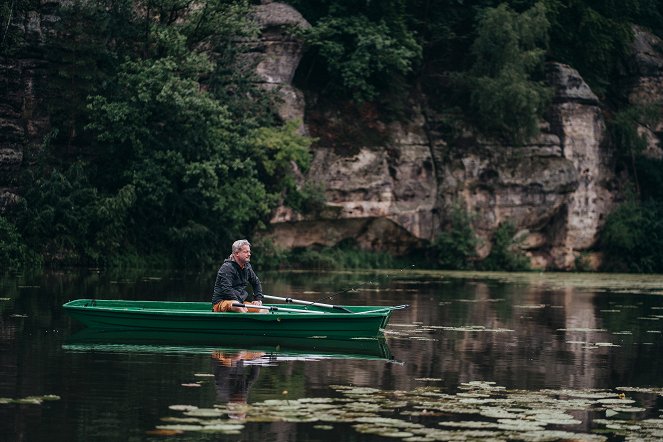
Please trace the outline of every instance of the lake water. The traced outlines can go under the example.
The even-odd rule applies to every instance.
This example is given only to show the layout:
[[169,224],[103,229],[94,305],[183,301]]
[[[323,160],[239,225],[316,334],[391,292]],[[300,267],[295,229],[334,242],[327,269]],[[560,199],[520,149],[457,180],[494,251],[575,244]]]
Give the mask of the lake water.
[[403,271],[313,273],[309,272],[260,273],[266,293],[334,304],[409,305],[407,309],[394,311],[383,341],[355,341],[339,347],[302,347],[296,342],[275,344],[250,341],[196,344],[154,343],[142,336],[102,340],[92,338],[60,308],[63,303],[76,298],[208,301],[215,274],[157,274],[116,276],[96,273],[54,273],[0,279],[0,441],[185,441],[240,440],[244,441],[469,440],[663,440],[663,276],[529,273],[524,274]]

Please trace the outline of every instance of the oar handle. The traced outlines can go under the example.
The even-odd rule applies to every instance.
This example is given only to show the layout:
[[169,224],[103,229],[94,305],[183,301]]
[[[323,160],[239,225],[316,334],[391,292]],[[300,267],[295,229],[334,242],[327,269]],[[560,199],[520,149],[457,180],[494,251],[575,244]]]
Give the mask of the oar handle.
[[263,306],[251,304],[233,303],[232,306],[235,307],[250,308],[267,310],[271,312],[276,311],[282,311],[298,313],[313,314],[324,314],[324,312],[319,312],[311,311],[300,309],[294,309],[278,307],[270,306]]
[[263,295],[264,298],[282,301],[286,303],[290,303],[304,305],[321,307],[325,308],[334,309],[340,310],[347,313],[353,313],[353,312],[342,306],[328,304],[309,301],[301,300],[296,299],[288,297],[287,298],[268,295]]

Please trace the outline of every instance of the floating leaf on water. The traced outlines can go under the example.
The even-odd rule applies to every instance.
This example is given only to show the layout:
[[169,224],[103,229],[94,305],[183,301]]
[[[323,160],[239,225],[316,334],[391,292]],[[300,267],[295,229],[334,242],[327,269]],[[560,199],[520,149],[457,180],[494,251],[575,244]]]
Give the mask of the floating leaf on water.
[[40,405],[43,401],[41,398],[37,397],[28,397],[24,398],[18,399],[12,401],[17,404],[32,405]]
[[582,434],[565,431],[555,430],[545,430],[541,431],[535,431],[523,433],[517,439],[526,442],[559,441],[573,441],[596,442],[602,442],[608,440],[605,436],[598,435]]
[[209,432],[219,432],[227,434],[239,434],[244,428],[244,424],[230,423],[216,423],[218,424],[207,425],[203,425],[200,431]]
[[616,412],[623,413],[634,413],[645,412],[646,410],[645,408],[637,407],[613,407],[612,410]]
[[608,330],[604,329],[584,328],[561,328],[556,330],[559,331],[580,332],[605,332]]
[[631,392],[644,393],[657,394],[663,396],[663,388],[659,388],[637,387],[618,387],[615,389],[622,391]]
[[521,413],[515,413],[511,411],[505,409],[494,407],[487,407],[482,409],[479,413],[481,416],[498,419],[517,419],[521,417]]
[[198,373],[194,374],[194,377],[214,377],[214,374],[208,373]]
[[321,403],[326,404],[335,402],[333,398],[329,398],[321,397],[319,398],[304,398],[298,399],[298,402],[306,404],[311,403]]
[[619,399],[599,399],[598,402],[605,405],[612,404],[626,404],[633,403],[636,401],[629,399],[623,399],[617,398]]
[[456,394],[457,397],[466,398],[489,398],[490,396],[489,394],[477,392],[460,392]]
[[201,429],[203,425],[179,424],[174,425],[160,425],[155,428],[158,430],[167,430],[180,432],[187,431],[197,431]]
[[173,405],[169,406],[169,409],[177,411],[188,411],[198,409],[199,407],[192,405]]
[[195,417],[218,417],[223,415],[224,413],[216,409],[208,408],[200,408],[196,409],[190,410],[184,413],[185,415]]
[[534,431],[545,430],[541,423],[519,419],[498,419],[497,428],[504,430],[511,431]]
[[443,421],[438,423],[438,425],[447,427],[460,428],[482,429],[491,428],[497,428],[498,423],[483,421],[460,421],[456,422],[452,421]]
[[160,419],[161,421],[166,422],[174,423],[189,424],[196,424],[200,423],[200,419],[196,418],[191,418],[169,417],[165,417]]
[[201,387],[203,385],[196,383],[182,383],[181,386],[185,387],[189,387],[189,388],[193,387],[193,388],[197,387]]

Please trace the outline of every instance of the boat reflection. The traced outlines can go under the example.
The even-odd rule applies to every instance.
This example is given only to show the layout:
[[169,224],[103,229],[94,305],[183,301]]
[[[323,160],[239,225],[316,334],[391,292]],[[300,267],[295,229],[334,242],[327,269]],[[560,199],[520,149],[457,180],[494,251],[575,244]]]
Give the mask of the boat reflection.
[[279,360],[324,359],[334,358],[345,359],[367,359],[392,360],[392,355],[384,338],[367,338],[342,340],[322,338],[304,338],[236,336],[160,331],[112,330],[108,331],[86,328],[70,336],[63,348],[70,351],[100,351],[166,353],[187,353],[230,354],[242,351],[262,353],[261,357],[252,362],[265,365]]

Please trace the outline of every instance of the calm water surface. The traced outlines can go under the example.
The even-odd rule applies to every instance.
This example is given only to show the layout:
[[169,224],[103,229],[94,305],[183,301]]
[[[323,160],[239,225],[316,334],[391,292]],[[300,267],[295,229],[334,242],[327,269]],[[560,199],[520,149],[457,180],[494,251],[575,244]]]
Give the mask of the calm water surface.
[[398,270],[378,272],[322,273],[293,272],[261,273],[267,294],[338,304],[411,305],[393,314],[383,341],[352,342],[346,345],[303,347],[297,342],[225,342],[222,336],[212,343],[155,343],[152,336],[92,338],[63,312],[61,304],[77,298],[208,301],[215,273],[126,275],[56,273],[0,278],[0,440],[15,441],[221,440],[268,441],[455,440],[624,440],[663,439],[663,276],[529,273],[525,274],[450,273]]

